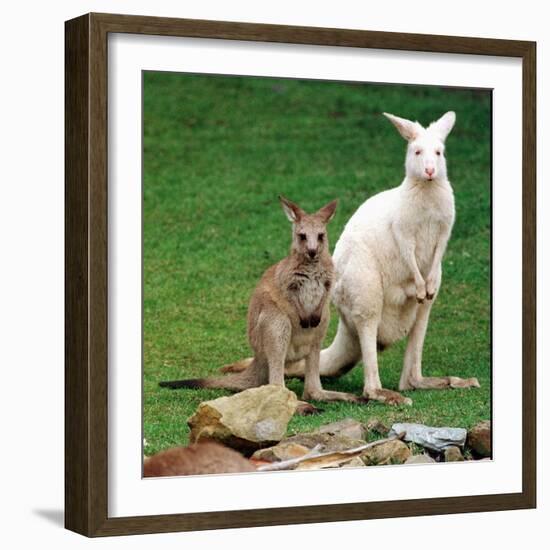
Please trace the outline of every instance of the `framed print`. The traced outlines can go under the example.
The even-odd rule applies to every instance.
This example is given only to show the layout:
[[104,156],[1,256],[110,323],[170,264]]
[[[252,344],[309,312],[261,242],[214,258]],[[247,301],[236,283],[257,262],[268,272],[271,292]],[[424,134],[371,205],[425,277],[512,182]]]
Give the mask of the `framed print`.
[[535,46],[532,42],[100,14],[89,14],[66,22],[66,527],[87,537],[529,508],[536,507],[535,236]]

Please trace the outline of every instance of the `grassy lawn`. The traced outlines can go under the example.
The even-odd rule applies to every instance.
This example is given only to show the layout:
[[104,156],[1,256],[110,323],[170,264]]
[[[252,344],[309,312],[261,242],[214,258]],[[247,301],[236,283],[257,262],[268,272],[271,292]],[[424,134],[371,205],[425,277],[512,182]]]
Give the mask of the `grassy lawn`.
[[[277,201],[280,192],[310,211],[335,198],[340,198],[338,212],[329,227],[331,250],[348,219],[364,200],[377,192],[400,184],[403,174],[405,143],[381,112],[386,111],[427,124],[448,110],[457,111],[457,123],[447,142],[447,162],[456,197],[457,219],[444,261],[442,290],[433,308],[424,351],[424,375],[478,376],[481,389],[405,392],[414,400],[413,407],[390,407],[376,403],[364,405],[342,403],[322,404],[323,415],[293,418],[288,432],[309,431],[326,423],[349,416],[365,421],[374,416],[389,424],[395,421],[414,421],[435,425],[471,427],[477,420],[490,418],[490,96],[487,92],[408,86],[366,85],[273,79],[199,76],[163,73],[144,73],[143,285],[144,435],[148,442],[146,454],[188,442],[187,420],[201,401],[227,394],[224,390],[170,390],[158,388],[159,380],[202,376],[217,373],[219,366],[250,355],[246,334],[246,313],[250,294],[264,270],[287,254],[291,228]],[[380,374],[385,388],[397,389],[405,346],[403,341],[380,355]],[[361,394],[363,375],[361,364],[340,379],[326,383],[326,387]],[[334,336],[337,318],[333,310],[327,344]],[[302,383],[293,379],[287,386],[301,396]]]

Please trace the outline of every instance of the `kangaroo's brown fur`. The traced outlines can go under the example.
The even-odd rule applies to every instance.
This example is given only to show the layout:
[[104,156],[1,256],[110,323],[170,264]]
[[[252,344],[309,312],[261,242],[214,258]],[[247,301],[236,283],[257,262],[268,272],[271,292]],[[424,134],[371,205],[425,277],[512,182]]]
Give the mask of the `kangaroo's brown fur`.
[[144,477],[176,476],[244,472],[251,472],[256,470],[251,463],[236,451],[214,442],[202,442],[185,447],[174,447],[160,452],[144,460],[143,471]]
[[161,382],[162,387],[225,388],[238,391],[266,384],[284,385],[285,367],[305,360],[305,381],[303,399],[358,401],[357,397],[350,394],[322,390],[319,374],[319,360],[320,348],[327,329],[330,315],[329,300],[334,273],[325,225],[333,218],[336,207],[336,201],[329,203],[314,214],[307,214],[299,206],[280,196],[283,208],[288,218],[294,224],[291,250],[288,256],[268,269],[259,282],[250,300],[248,314],[248,338],[255,356],[245,364],[236,366],[232,373],[221,377]]

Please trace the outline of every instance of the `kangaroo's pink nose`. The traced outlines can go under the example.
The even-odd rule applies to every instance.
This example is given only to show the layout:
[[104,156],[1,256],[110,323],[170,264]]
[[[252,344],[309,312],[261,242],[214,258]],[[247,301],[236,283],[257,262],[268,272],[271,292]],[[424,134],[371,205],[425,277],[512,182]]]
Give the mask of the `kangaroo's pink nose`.
[[426,174],[430,177],[432,177],[435,171],[435,169],[433,168],[425,168],[425,170]]

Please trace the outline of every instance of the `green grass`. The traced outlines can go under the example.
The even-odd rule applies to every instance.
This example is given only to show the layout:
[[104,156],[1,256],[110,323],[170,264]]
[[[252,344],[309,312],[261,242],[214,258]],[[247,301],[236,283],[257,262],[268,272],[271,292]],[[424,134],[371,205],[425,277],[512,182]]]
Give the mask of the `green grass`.
[[[432,311],[424,352],[424,374],[433,375],[478,376],[482,389],[406,392],[414,400],[413,407],[391,407],[376,403],[361,405],[344,403],[322,404],[324,411],[320,416],[293,418],[288,432],[308,431],[322,424],[349,416],[365,421],[374,416],[389,424],[395,421],[416,421],[433,425],[469,426],[490,416],[490,96],[488,92],[409,86],[368,85],[275,79],[203,76],[148,72],[144,77],[143,273],[144,431],[148,454],[188,442],[187,420],[201,401],[227,394],[224,390],[160,390],[158,380],[215,374],[220,366],[251,354],[246,339],[246,314],[249,297],[264,270],[287,254],[291,229],[277,201],[277,194],[284,194],[310,211],[337,197],[341,202],[329,230],[332,247],[350,216],[364,200],[379,191],[398,185],[403,177],[405,143],[380,112],[386,111],[427,123],[451,109],[457,112],[457,123],[447,142],[448,167],[456,198],[457,219],[444,261],[442,290]],[[401,342],[380,355],[380,375],[385,388],[397,389],[405,342]],[[363,369],[359,366],[340,379],[327,383],[325,387],[361,394]],[[334,336],[337,318],[333,311],[327,342]],[[302,382],[290,381],[287,385],[301,396]]]

